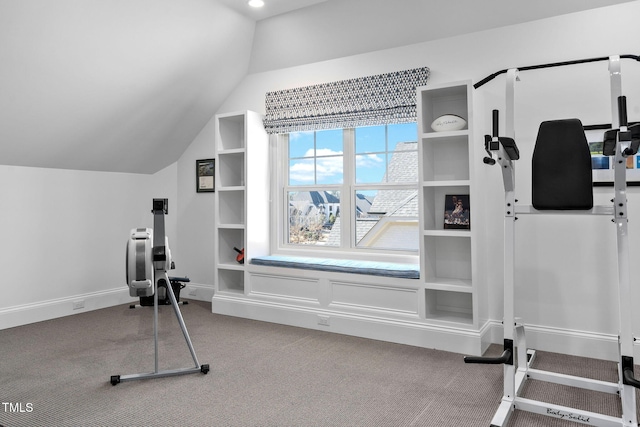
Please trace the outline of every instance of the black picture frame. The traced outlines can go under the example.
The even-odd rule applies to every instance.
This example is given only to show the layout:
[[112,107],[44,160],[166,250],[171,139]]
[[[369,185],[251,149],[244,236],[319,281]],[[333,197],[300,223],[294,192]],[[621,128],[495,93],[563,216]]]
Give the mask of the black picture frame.
[[196,161],[196,190],[198,193],[209,192],[215,192],[215,159],[201,159]]
[[[613,161],[612,157],[606,156],[602,153],[604,134],[606,130],[612,129],[612,124],[599,124],[595,125],[589,125],[583,126],[589,147],[591,155],[593,179],[593,187],[612,187],[614,183]],[[627,186],[640,186],[640,153],[627,158]],[[628,125],[635,124],[639,122],[633,122]]]

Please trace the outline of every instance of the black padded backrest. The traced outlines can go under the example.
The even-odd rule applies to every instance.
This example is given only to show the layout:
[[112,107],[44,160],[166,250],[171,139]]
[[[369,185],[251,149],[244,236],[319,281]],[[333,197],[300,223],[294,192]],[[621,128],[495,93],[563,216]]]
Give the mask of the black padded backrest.
[[578,119],[545,121],[540,125],[532,160],[532,204],[535,209],[542,210],[587,210],[593,208],[593,199],[591,157],[588,145],[582,124]]

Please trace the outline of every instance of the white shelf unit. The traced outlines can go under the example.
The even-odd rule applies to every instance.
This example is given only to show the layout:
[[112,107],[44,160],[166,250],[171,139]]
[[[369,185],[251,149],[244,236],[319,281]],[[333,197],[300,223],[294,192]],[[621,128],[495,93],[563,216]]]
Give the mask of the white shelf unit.
[[[244,249],[246,263],[253,256],[268,254],[268,239],[264,238],[264,230],[269,230],[269,214],[268,137],[263,127],[261,114],[249,111],[216,115],[215,121],[215,155],[216,159],[215,220],[214,247],[215,294],[245,295],[247,291],[244,285],[248,282],[245,264],[241,264],[236,261],[237,252],[233,248]],[[259,236],[254,239],[249,236]]]
[[[424,288],[425,320],[434,323],[445,322],[478,329],[480,320],[477,311],[477,288],[474,278],[475,274],[474,209],[474,199],[472,193],[472,157],[473,119],[472,86],[470,81],[425,86],[417,88],[419,142],[419,177],[420,228],[421,278]],[[470,195],[471,229],[444,229],[445,199],[446,195]],[[445,114],[453,114],[463,117],[468,125],[462,130],[442,132],[431,130],[431,123],[438,117]]]

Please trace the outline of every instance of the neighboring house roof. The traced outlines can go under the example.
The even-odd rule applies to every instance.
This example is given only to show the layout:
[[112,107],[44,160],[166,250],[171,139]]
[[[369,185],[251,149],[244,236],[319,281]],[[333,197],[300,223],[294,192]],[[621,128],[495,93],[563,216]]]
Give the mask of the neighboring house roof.
[[304,192],[299,192],[291,199],[297,201],[308,201],[314,205],[319,206],[323,204],[339,203],[340,199],[333,195],[325,191],[302,191]]
[[[396,145],[396,148],[389,162],[388,171],[382,181],[391,183],[415,182],[418,169],[417,142],[401,142]],[[399,206],[410,201],[411,197],[417,194],[417,190],[399,190],[395,191],[383,191],[379,193],[374,200],[369,213],[387,214],[398,209]],[[414,216],[418,215],[417,209],[414,209]],[[417,202],[415,207],[417,208]]]
[[362,194],[358,193],[356,193],[356,201],[355,201],[358,214],[358,216],[360,216],[369,212],[371,208],[372,204],[372,201]]
[[[357,241],[366,246],[389,246],[389,242],[394,240],[403,241],[404,247],[406,239],[402,237],[404,232],[398,233],[395,227],[390,226],[390,222],[401,220],[405,221],[409,218],[417,219],[419,211],[417,189],[379,191],[368,213],[382,215],[382,218],[376,218],[375,222],[370,220],[365,222],[366,218],[356,220]],[[405,182],[415,182],[418,174],[417,142],[402,142],[397,144],[388,166],[388,172],[385,176],[384,182],[400,183]],[[388,239],[380,239],[381,235],[390,233],[394,234]]]
[[[380,190],[372,202],[360,193],[356,195],[356,208],[359,214],[356,220],[356,241],[374,245],[383,241],[379,236],[386,230],[396,234],[396,228],[390,228],[390,222],[397,221],[417,220],[419,210],[417,189],[408,189],[404,190]],[[400,183],[412,183],[416,181],[418,167],[417,142],[402,142],[397,144],[388,166],[383,182]],[[337,197],[325,191],[305,191],[296,193],[291,202],[307,202],[316,207],[327,204],[337,203],[341,202]],[[332,226],[327,240],[325,244],[329,246],[340,246],[341,219],[339,215]]]

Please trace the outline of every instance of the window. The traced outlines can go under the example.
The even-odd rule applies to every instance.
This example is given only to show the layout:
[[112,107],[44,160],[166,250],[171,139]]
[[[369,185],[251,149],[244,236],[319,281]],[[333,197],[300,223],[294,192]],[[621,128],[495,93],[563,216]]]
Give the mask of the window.
[[284,245],[353,249],[418,251],[418,196],[417,192],[418,170],[417,128],[416,123],[399,124],[317,131],[297,132],[282,135],[286,149],[286,169],[284,183],[286,222],[283,239]]

